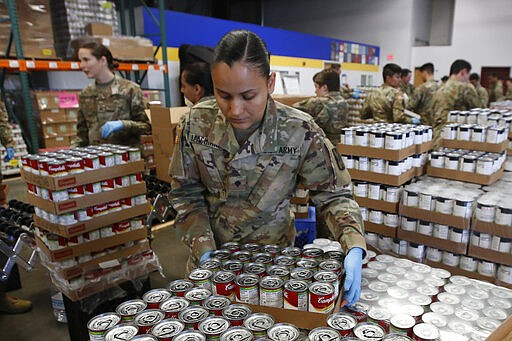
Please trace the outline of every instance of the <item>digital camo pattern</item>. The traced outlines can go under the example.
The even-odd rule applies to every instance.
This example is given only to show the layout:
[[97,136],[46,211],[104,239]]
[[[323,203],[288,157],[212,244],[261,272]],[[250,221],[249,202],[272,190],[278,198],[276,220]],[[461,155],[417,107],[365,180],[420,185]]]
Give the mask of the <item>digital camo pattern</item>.
[[475,87],[475,89],[480,99],[481,103],[481,107],[483,108],[487,107],[489,100],[489,98],[487,90],[479,84]]
[[180,134],[179,143],[174,149],[169,171],[172,189],[170,193],[173,206],[177,211],[175,226],[183,241],[192,250],[187,269],[192,267],[203,253],[229,241],[268,243],[283,246],[292,244],[295,236],[294,222],[290,208],[290,199],[299,185],[310,190],[310,195],[318,213],[324,216],[333,235],[347,251],[354,246],[365,248],[362,219],[357,204],[346,187],[350,182],[350,177],[336,149],[325,137],[310,115],[276,102],[269,97],[266,112],[261,125],[241,147],[238,143],[231,125],[227,122],[214,100],[196,104],[187,116]]
[[[79,105],[77,127],[77,137],[72,144],[74,146],[80,146],[95,145],[109,143],[134,146],[140,144],[140,134],[151,134],[151,127],[145,111],[148,107],[147,101],[138,85],[115,74],[113,82],[106,86],[99,86],[94,82],[88,85],[79,95]],[[122,120],[124,126],[122,130],[112,133],[108,139],[103,139],[101,135],[101,128],[106,121]]]
[[499,81],[494,84],[495,85],[490,85],[489,90],[488,88],[489,99],[489,103],[495,102],[500,100],[502,99],[504,95],[503,90],[503,84]]
[[430,124],[433,111],[433,99],[435,92],[440,88],[439,84],[433,80],[429,80],[416,88],[414,93],[408,102],[407,107],[410,110],[420,115],[422,123],[426,124]]
[[411,97],[414,93],[416,90],[416,89],[413,84],[409,83],[406,84],[402,83],[401,82],[400,87],[403,93],[407,94],[407,95],[410,99]]
[[3,146],[7,148],[8,147],[12,147],[14,142],[13,141],[13,135],[11,127],[8,121],[8,115],[5,104],[1,95],[0,93],[0,140]]
[[362,110],[362,118],[365,119],[372,118],[377,122],[386,122],[393,123],[391,122],[404,123],[412,123],[411,119],[408,116],[404,115],[404,107],[405,107],[403,94],[401,90],[390,86],[386,84],[382,84],[381,87],[374,89],[367,97]]
[[481,106],[480,99],[474,87],[469,83],[464,83],[450,78],[445,84],[438,89],[434,96],[433,112],[433,116],[428,124],[432,125],[434,137],[433,138],[435,147],[439,145],[441,132],[444,126],[447,122],[447,116],[449,111],[454,110],[468,110]]
[[340,135],[341,129],[347,126],[349,109],[348,104],[339,91],[335,92],[329,92],[326,96],[312,97],[293,104],[294,107],[311,115],[315,121],[325,133],[331,142],[336,146],[340,141]]

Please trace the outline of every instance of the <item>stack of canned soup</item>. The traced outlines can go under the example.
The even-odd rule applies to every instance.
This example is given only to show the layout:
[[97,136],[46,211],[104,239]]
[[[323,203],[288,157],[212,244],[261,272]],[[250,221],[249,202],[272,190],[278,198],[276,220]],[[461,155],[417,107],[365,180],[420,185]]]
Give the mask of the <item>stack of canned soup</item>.
[[356,90],[358,95],[358,99],[353,97],[346,99],[349,107],[348,120],[348,126],[357,126],[365,122],[369,121],[361,118],[361,114],[362,108],[368,94],[368,93],[372,91],[372,87],[358,87]]
[[486,267],[482,268],[478,267],[478,272],[490,277],[495,277],[503,283],[512,284],[512,238],[500,235],[499,229],[495,229],[496,233],[485,232],[480,232],[478,226],[480,222],[489,223],[499,225],[503,229],[512,229],[512,196],[508,189],[511,183],[507,182],[502,182],[495,185],[485,188],[488,192],[479,198],[476,203],[476,208],[474,214],[473,229],[471,233],[470,242],[471,246],[477,247],[501,253],[503,256],[499,259],[502,264],[490,262],[486,262]]
[[[141,160],[140,149],[117,145],[101,145],[62,150],[38,154],[31,154],[21,159],[24,171],[38,175],[56,178],[114,166]],[[48,223],[64,226],[69,226],[140,205],[147,204],[146,194],[134,196],[97,204],[93,206],[62,214],[55,214],[35,206],[35,215]],[[28,192],[37,197],[57,203],[98,193],[131,186],[144,182],[142,173],[138,172],[134,174],[123,176],[60,190],[53,190],[27,183]],[[56,234],[36,226],[36,234],[44,243],[50,251],[54,251],[135,230],[144,228],[144,216],[139,216],[117,222],[111,225],[68,238]],[[59,270],[78,265],[134,245],[135,241],[123,245],[65,260],[50,263],[54,270]],[[76,289],[82,286],[91,275],[96,279],[102,274],[94,270],[92,273],[77,277],[69,282],[70,289]],[[140,257],[132,259],[126,259],[127,263],[139,263]]]
[[430,166],[436,168],[441,168],[483,175],[492,175],[500,170],[506,160],[506,151],[499,153],[485,152],[472,150],[445,148],[440,148],[430,153]]
[[[379,148],[397,151],[415,145],[420,145],[428,142],[432,140],[432,128],[429,126],[419,126],[400,124],[377,123],[375,124],[352,127],[342,129],[341,134],[341,144],[375,148]],[[428,154],[424,153],[409,156],[402,160],[397,161],[387,160],[376,158],[371,158],[364,156],[346,155],[341,151],[343,160],[347,169],[354,169],[362,171],[399,176],[414,167],[419,168],[423,167],[428,160]]]
[[[451,272],[387,255],[379,255],[367,262],[363,272],[361,299],[350,310],[358,323],[368,321],[377,324],[387,332],[403,333],[416,340],[485,340],[512,312],[512,291],[508,289],[462,276],[451,276]],[[398,340],[411,340],[404,338]]]
[[[509,130],[512,129],[512,111],[508,109],[488,109],[475,108],[469,111],[450,111],[448,114],[448,121],[454,123],[467,124],[481,126],[484,132],[490,127],[502,127]],[[485,139],[482,141],[475,141],[479,142],[500,143],[498,142],[490,142]]]

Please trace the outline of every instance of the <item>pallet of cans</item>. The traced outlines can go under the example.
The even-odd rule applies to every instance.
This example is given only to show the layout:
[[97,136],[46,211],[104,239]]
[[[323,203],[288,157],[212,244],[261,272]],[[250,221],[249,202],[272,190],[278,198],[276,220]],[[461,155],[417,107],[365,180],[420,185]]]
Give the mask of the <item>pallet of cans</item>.
[[472,124],[449,123],[443,127],[441,134],[442,138],[441,145],[448,148],[462,148],[474,150],[499,153],[503,151],[507,148],[509,131],[509,127],[491,126]]
[[[491,109],[487,108],[483,109],[479,108],[475,108],[469,111],[450,111],[448,114],[448,122],[464,124],[475,124],[485,126],[492,126],[512,129],[512,115],[511,106],[504,105],[499,108],[493,108]],[[511,104],[511,101],[507,102]],[[492,140],[491,143],[495,143]]]
[[395,124],[381,124],[365,125],[355,127],[343,128],[341,136],[341,143],[337,146],[345,165],[353,179],[379,183],[394,186],[399,186],[416,176],[423,174],[428,157],[425,152],[430,149],[432,136],[432,127]]

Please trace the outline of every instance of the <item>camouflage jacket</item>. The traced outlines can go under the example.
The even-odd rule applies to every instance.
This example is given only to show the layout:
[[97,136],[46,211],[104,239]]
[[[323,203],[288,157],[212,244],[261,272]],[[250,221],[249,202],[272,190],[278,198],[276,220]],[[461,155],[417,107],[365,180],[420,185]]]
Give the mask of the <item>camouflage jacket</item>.
[[293,107],[310,114],[318,125],[325,133],[335,147],[340,141],[340,133],[341,129],[347,126],[348,114],[349,109],[346,100],[342,97],[341,93],[336,91],[337,92],[329,92],[328,95],[319,97],[312,97],[293,104]]
[[481,107],[483,108],[487,107],[489,101],[489,97],[488,93],[486,89],[480,85],[478,85],[475,89],[480,99],[481,103]]
[[[115,74],[113,82],[109,85],[105,86],[97,86],[95,82],[88,85],[80,94],[77,127],[77,139],[71,144],[74,146],[82,146],[109,143],[135,146],[140,143],[140,134],[151,134],[151,127],[145,111],[148,107],[147,101],[138,85]],[[101,137],[101,127],[108,121],[114,121],[121,120],[124,126],[122,130],[115,132],[106,140]]]
[[432,119],[432,114],[433,98],[435,93],[440,86],[433,80],[430,80],[420,85],[417,89],[415,89],[414,93],[408,102],[407,107],[408,109],[421,115],[421,122],[429,125]]
[[434,96],[433,111],[432,121],[427,123],[434,128],[434,138],[433,138],[435,145],[439,145],[440,140],[440,136],[442,129],[447,122],[448,117],[447,116],[449,111],[454,110],[467,110],[481,106],[481,101],[474,87],[469,83],[464,83],[450,78],[445,84],[438,89]]
[[333,235],[347,251],[355,246],[365,249],[363,226],[359,208],[346,186],[350,184],[350,176],[335,148],[310,116],[291,107],[275,102],[269,97],[265,114],[260,127],[252,133],[243,145],[238,144],[232,127],[226,120],[215,100],[197,103],[187,116],[180,134],[179,143],[174,149],[169,170],[172,179],[170,197],[177,214],[175,225],[184,243],[190,247],[192,259],[196,262],[205,251],[211,250],[228,241],[270,243],[284,246],[293,244],[295,232],[289,201],[298,185],[309,189],[312,201],[317,208],[317,213],[324,216]]
[[1,93],[0,95],[0,141],[5,148],[9,147],[13,147],[14,143],[13,139],[13,135],[11,127],[8,121],[8,115],[5,104],[2,98]]
[[501,82],[498,82],[493,85],[490,85],[488,90],[489,98],[489,104],[493,102],[500,101],[503,97],[504,95],[503,90],[503,86]]
[[405,107],[403,94],[401,90],[390,86],[386,84],[382,84],[380,88],[377,88],[370,92],[363,105],[362,114],[363,119],[373,118],[377,122],[386,122],[411,123],[411,119],[404,114],[404,107]]
[[410,99],[414,93],[416,90],[416,89],[413,84],[409,83],[405,84],[401,83],[400,86],[401,91],[406,94]]

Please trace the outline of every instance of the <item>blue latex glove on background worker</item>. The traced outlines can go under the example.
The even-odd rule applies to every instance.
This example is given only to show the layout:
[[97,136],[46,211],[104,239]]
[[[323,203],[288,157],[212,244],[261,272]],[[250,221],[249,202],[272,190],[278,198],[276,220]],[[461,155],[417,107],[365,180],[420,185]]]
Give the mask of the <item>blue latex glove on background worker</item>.
[[8,162],[12,159],[14,158],[15,154],[13,147],[7,147],[6,150],[6,156],[4,158],[4,162]]
[[416,125],[420,124],[420,119],[415,117],[412,118],[412,123]]
[[124,126],[121,120],[116,120],[118,121],[108,121],[101,127],[102,136],[104,139],[108,138],[111,134],[117,131],[122,129]]

